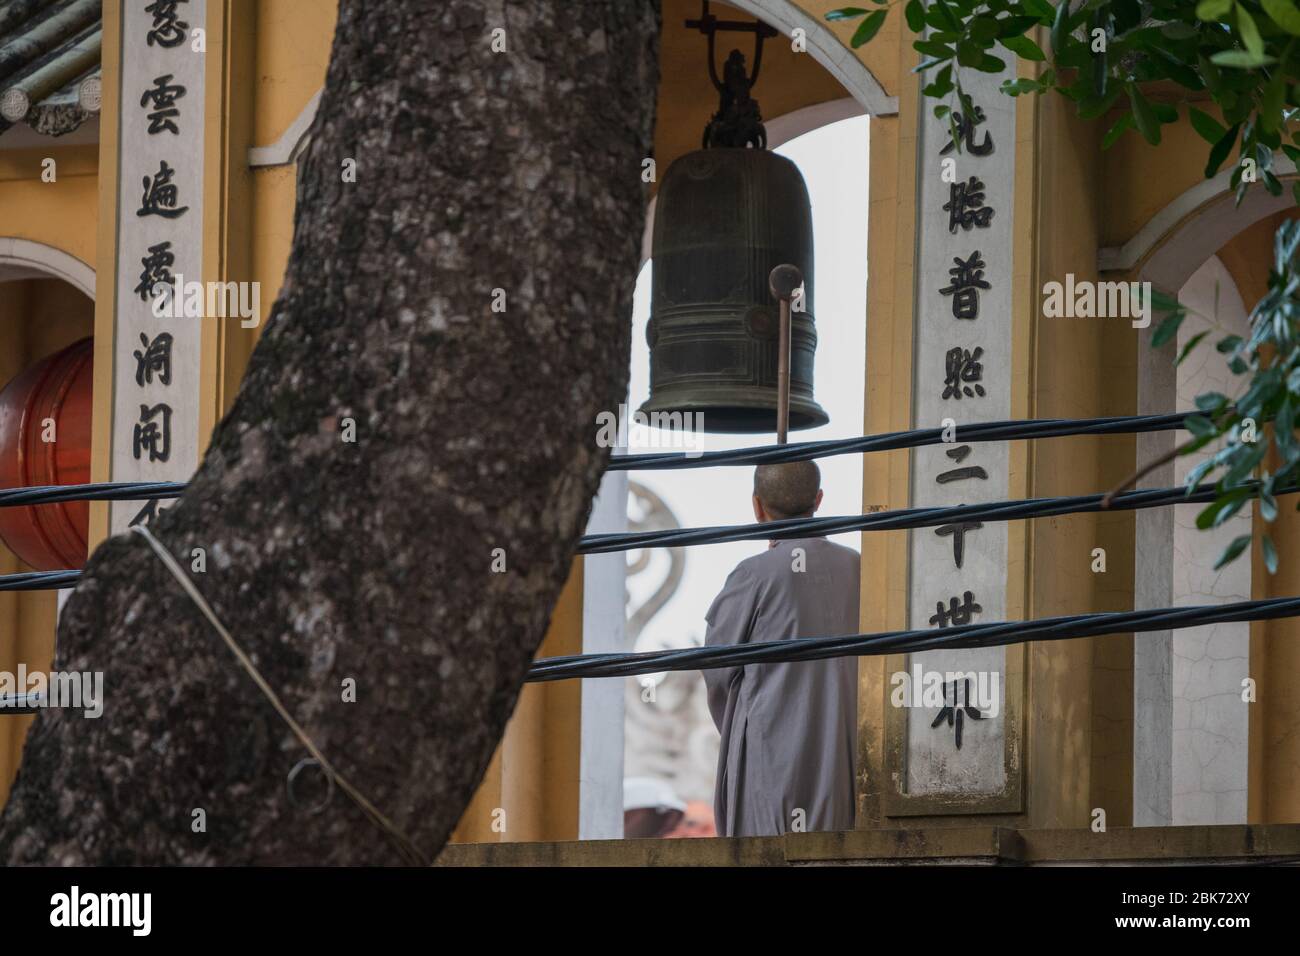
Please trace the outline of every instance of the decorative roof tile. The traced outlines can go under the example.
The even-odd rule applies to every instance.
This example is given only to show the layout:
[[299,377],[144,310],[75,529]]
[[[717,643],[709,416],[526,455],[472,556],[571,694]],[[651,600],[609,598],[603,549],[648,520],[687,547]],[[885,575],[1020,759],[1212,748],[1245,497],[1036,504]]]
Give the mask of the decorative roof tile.
[[9,0],[0,4],[0,134],[19,122],[25,122],[41,135],[60,136],[78,128],[98,111],[98,83],[82,84],[99,78],[102,36],[102,0]]

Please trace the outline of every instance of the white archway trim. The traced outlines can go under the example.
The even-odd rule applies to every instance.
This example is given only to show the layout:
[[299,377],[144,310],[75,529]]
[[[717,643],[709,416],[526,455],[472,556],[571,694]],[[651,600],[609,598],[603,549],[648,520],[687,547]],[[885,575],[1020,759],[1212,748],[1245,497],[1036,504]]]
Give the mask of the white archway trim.
[[28,278],[55,277],[68,282],[93,300],[95,295],[95,272],[89,265],[76,257],[52,246],[26,239],[7,237],[0,237],[0,282]]
[[323,88],[315,93],[288,127],[274,143],[264,146],[256,146],[249,149],[248,160],[249,166],[255,168],[295,164],[308,144],[310,130],[320,103]]
[[[866,113],[874,116],[897,115],[899,98],[889,96],[867,67],[835,35],[826,25],[798,8],[789,0],[725,0],[728,4],[748,12],[780,30],[788,37],[795,28],[803,29],[808,51],[845,89],[861,108],[855,112],[849,112],[841,99],[785,114],[792,119],[806,110],[842,110],[842,114],[817,122],[779,138],[782,132],[777,120],[768,123],[769,149],[810,130],[846,117]],[[248,163],[253,168],[293,164],[298,160],[306,146],[323,90],[318,90],[290,125],[273,144],[249,148]]]
[[[1098,250],[1098,267],[1100,271],[1127,271],[1132,269],[1148,255],[1164,237],[1176,231],[1184,221],[1198,214],[1204,215],[1211,203],[1217,208],[1224,201],[1231,203],[1235,200],[1229,184],[1234,168],[1228,167],[1212,178],[1201,181],[1184,192],[1154,215],[1130,240],[1118,247],[1104,247]],[[1274,156],[1273,173],[1279,177],[1296,175],[1296,165],[1280,152]],[[1268,196],[1268,200],[1275,200],[1278,209],[1293,203],[1289,198]],[[1262,184],[1255,184],[1250,193],[1264,192]],[[1239,219],[1234,225],[1233,235],[1242,228]],[[1232,238],[1230,234],[1224,236],[1223,241]],[[1274,203],[1264,202],[1261,208]]]
[[806,38],[808,52],[837,79],[849,94],[861,104],[866,113],[874,116],[893,115],[898,114],[898,99],[887,95],[885,90],[852,50],[840,41],[824,22],[817,20],[788,0],[724,0],[727,4],[743,10],[775,27],[788,37],[796,27],[802,29]]

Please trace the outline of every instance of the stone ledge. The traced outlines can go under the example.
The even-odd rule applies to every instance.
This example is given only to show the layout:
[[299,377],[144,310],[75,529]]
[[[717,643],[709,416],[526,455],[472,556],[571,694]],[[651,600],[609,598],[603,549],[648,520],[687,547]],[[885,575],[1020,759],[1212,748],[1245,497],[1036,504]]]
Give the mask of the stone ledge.
[[1027,830],[989,826],[847,831],[827,833],[788,834],[782,837],[666,840],[651,839],[524,843],[457,844],[446,847],[436,864],[444,866],[692,866],[873,865],[1047,865],[1069,863],[1092,865],[1139,863],[1184,864],[1300,862],[1300,824],[1117,828],[1101,834],[1084,828]]

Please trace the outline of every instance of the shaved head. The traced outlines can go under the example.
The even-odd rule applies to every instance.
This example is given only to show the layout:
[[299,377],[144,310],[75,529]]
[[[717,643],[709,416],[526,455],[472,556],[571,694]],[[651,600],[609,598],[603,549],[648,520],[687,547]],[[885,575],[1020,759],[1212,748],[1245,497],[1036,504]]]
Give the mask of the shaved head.
[[754,493],[770,516],[777,519],[808,515],[814,511],[820,489],[820,470],[814,461],[796,462],[756,466],[754,478]]

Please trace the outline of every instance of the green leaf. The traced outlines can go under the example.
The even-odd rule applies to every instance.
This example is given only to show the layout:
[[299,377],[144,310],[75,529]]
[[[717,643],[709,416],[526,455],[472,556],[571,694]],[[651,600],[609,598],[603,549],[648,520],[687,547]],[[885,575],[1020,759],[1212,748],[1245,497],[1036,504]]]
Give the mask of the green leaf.
[[1232,465],[1221,480],[1225,487],[1233,487],[1248,478],[1263,459],[1267,451],[1267,445],[1263,441],[1252,444],[1241,444],[1234,448],[1236,461]]
[[973,41],[985,47],[989,46],[998,36],[999,25],[993,18],[986,16],[979,16],[970,21],[967,26],[967,33]]
[[1009,16],[995,21],[998,28],[997,36],[1000,38],[1023,34],[1039,25],[1039,18],[1035,16]]
[[[1000,91],[1013,97],[1028,93],[1040,92],[1043,88],[1039,81],[1027,78],[1019,78],[1015,80],[1004,80],[1000,87]],[[1299,180],[1296,185],[1300,185]]]
[[1179,328],[1186,317],[1187,313],[1180,310],[1176,310],[1163,320],[1152,335],[1150,347],[1157,348],[1174,338]]
[[1215,54],[1210,58],[1211,62],[1217,65],[1243,69],[1251,69],[1271,65],[1277,62],[1274,57],[1262,54],[1257,54],[1248,50],[1236,49],[1230,49]]
[[960,31],[964,28],[961,21],[944,0],[934,0],[930,7],[935,14],[941,25],[951,30]]
[[1236,488],[1218,497],[1197,515],[1196,524],[1199,530],[1207,530],[1221,525],[1233,515],[1237,513],[1252,496],[1250,488]]
[[954,53],[953,49],[947,45],[930,40],[916,40],[912,45],[917,51],[940,60],[951,58]]
[[1211,178],[1216,174],[1235,144],[1241,124],[1236,124],[1228,130],[1220,140],[1214,145],[1209,154],[1205,171],[1205,178]]
[[1055,56],[1059,57],[1064,50],[1069,38],[1070,4],[1064,0],[1058,0],[1055,18],[1051,28],[1050,37],[1051,46]]
[[855,49],[870,41],[879,31],[884,24],[888,10],[879,10],[869,14],[858,27],[850,41],[851,47]]
[[925,28],[925,9],[919,0],[908,0],[905,9],[905,17],[909,28],[915,33],[922,33]]
[[1222,96],[1222,73],[1210,61],[1207,57],[1198,54],[1197,58],[1198,72],[1204,80],[1207,88],[1211,90],[1218,99]]
[[1269,574],[1275,574],[1278,566],[1278,559],[1276,550],[1273,542],[1271,538],[1267,533],[1262,536],[1262,546],[1265,563],[1266,568]]
[[1208,329],[1195,335],[1187,342],[1176,360],[1175,365],[1181,365],[1195,347],[1210,333]]
[[1171,312],[1177,310],[1182,311],[1182,308],[1177,298],[1153,287],[1151,291],[1151,300],[1154,310],[1163,313]]
[[1221,393],[1215,392],[1210,392],[1198,395],[1195,400],[1196,407],[1204,412],[1211,413],[1216,413],[1227,405],[1229,401],[1227,397]]
[[1141,92],[1136,83],[1128,83],[1127,88],[1136,126],[1148,143],[1154,146],[1161,142],[1160,123],[1150,103]]
[[1286,32],[1292,35],[1300,36],[1300,11],[1291,0],[1261,0],[1261,4],[1270,19]]
[[1235,560],[1249,545],[1252,539],[1250,535],[1243,535],[1236,538],[1227,546],[1214,566],[1214,570],[1218,570]]
[[1189,39],[1198,35],[1197,29],[1189,24],[1177,21],[1173,21],[1164,24],[1160,27],[1160,31],[1165,37],[1175,40],[1182,40]]
[[1227,14],[1233,8],[1233,0],[1201,0],[1196,7],[1196,15],[1199,20],[1206,21],[1218,20]]
[[1206,113],[1194,107],[1189,107],[1188,111],[1191,124],[1200,136],[1212,145],[1217,144],[1226,134],[1227,130],[1218,120]]
[[1198,415],[1188,415],[1184,421],[1184,427],[1196,437],[1215,437],[1219,434],[1216,428],[1209,420],[1202,416]]
[[1127,130],[1133,128],[1133,117],[1131,113],[1125,113],[1107,132],[1103,138],[1102,143],[1103,150],[1109,149],[1118,138]]
[[1048,0],[1023,0],[1021,5],[1027,13],[1039,18],[1044,23],[1050,23],[1054,18],[1057,11]]
[[1259,111],[1260,126],[1263,130],[1271,132],[1279,128],[1283,119],[1282,115],[1286,91],[1286,72],[1278,69],[1265,88],[1260,102]]
[[1247,50],[1256,56],[1262,56],[1264,52],[1264,44],[1257,25],[1249,12],[1243,4],[1237,3],[1235,9],[1238,28],[1243,43]]
[[975,68],[981,72],[990,73],[994,74],[1003,72],[1006,68],[1006,62],[1003,60],[991,54],[985,54],[977,64],[975,64]]
[[828,11],[825,15],[825,19],[829,21],[835,21],[855,19],[868,13],[867,9],[856,7],[845,7]]
[[999,42],[1005,47],[1025,60],[1034,61],[1044,61],[1047,57],[1037,43],[1025,36],[1003,37]]

